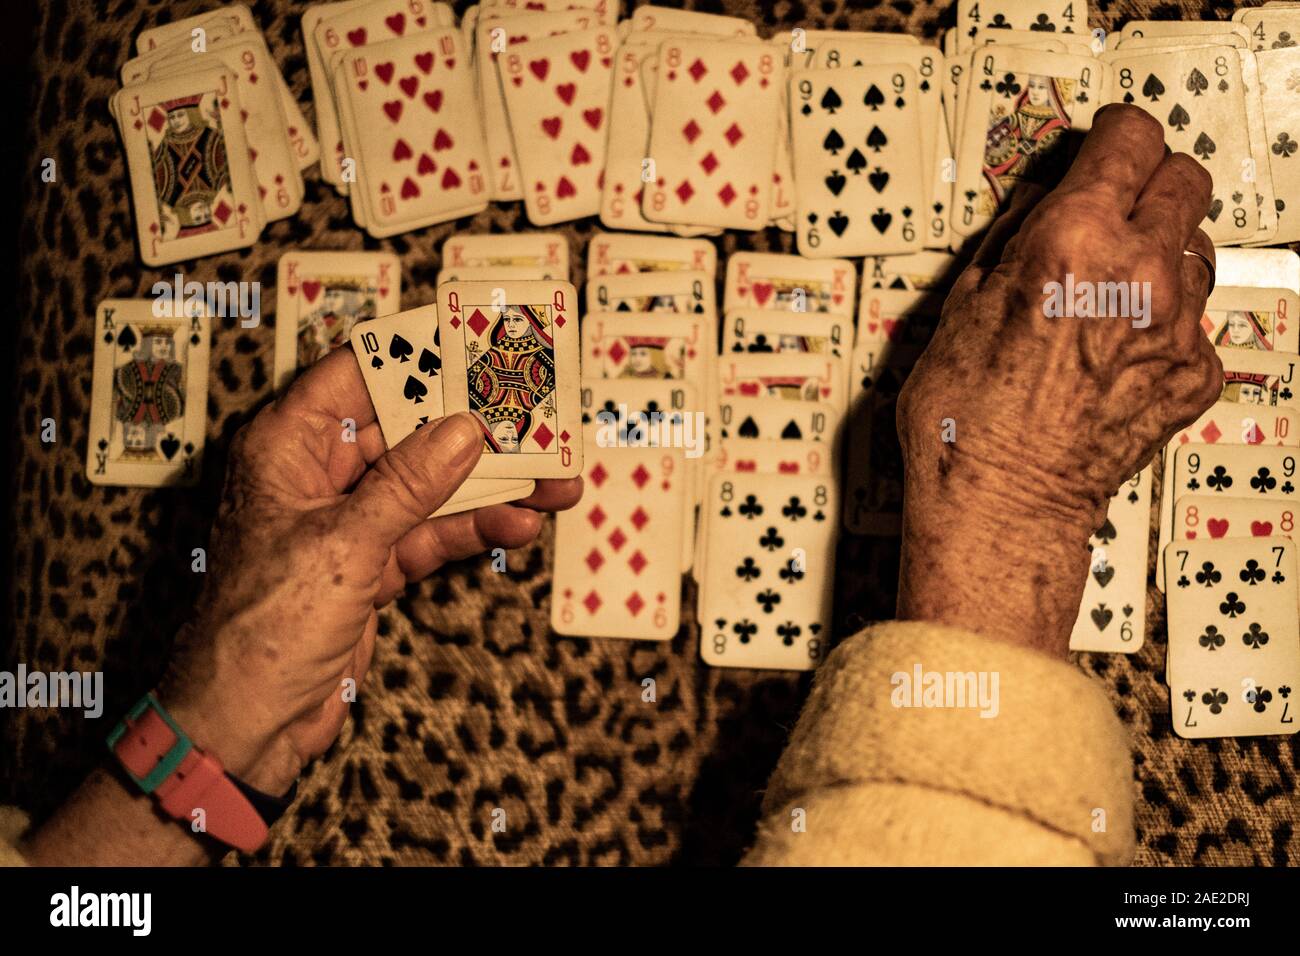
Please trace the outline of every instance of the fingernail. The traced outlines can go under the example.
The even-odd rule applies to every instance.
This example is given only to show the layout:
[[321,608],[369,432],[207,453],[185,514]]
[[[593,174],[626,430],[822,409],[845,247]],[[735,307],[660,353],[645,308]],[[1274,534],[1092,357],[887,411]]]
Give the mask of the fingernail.
[[483,434],[476,419],[468,413],[461,412],[445,418],[432,429],[427,440],[437,446],[439,455],[445,460],[448,466],[455,468],[460,467],[470,460],[476,460],[481,453],[483,442]]

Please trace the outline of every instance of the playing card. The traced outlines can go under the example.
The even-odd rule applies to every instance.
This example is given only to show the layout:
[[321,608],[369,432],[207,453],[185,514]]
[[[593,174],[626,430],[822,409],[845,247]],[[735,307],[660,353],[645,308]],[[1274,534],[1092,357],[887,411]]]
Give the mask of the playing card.
[[714,475],[706,499],[708,528],[698,612],[703,660],[715,666],[802,670],[813,669],[825,655],[831,634],[837,507],[835,483],[822,477],[738,473]]
[[668,40],[661,48],[648,156],[655,164],[655,179],[643,193],[642,214],[651,221],[695,226],[755,230],[765,227],[770,215],[770,195],[776,151],[776,116],[785,67],[770,45],[759,41],[702,39]]
[[1256,405],[1296,405],[1296,376],[1300,361],[1300,355],[1278,351],[1268,352],[1219,346],[1216,351],[1224,371],[1224,386],[1220,400]]
[[774,439],[750,439],[737,437],[721,441],[710,461],[710,469],[717,472],[811,475],[827,478],[836,474],[833,444],[823,442]]
[[1300,8],[1266,4],[1258,8],[1243,7],[1234,12],[1233,19],[1247,29],[1252,50],[1262,52],[1294,47],[1300,37]]
[[453,234],[444,241],[442,248],[442,267],[459,269],[465,267],[540,267],[551,273],[550,278],[568,279],[570,272],[568,240],[561,233],[528,232],[505,235],[485,235]]
[[349,341],[353,327],[358,323],[400,311],[401,267],[396,254],[381,252],[294,252],[283,254],[277,266],[277,285],[274,387],[280,391],[289,385],[297,369],[304,368]]
[[716,316],[715,283],[713,273],[694,270],[673,270],[675,271],[613,274],[589,279],[584,293],[587,312],[600,311],[656,312],[697,314],[706,317],[704,330],[716,353],[716,328],[708,319]]
[[1076,651],[1133,653],[1144,643],[1147,570],[1152,482],[1151,466],[1147,466],[1123,485],[1110,501],[1105,522],[1090,538],[1091,561],[1078,616],[1071,634],[1070,649]]
[[580,475],[582,465],[579,397],[581,373],[580,368],[576,293],[568,282],[451,282],[438,288],[438,324],[443,355],[444,403],[448,413],[468,409],[480,419],[485,433],[485,453],[472,474],[481,478],[559,478]]
[[1088,34],[1088,5],[1086,0],[993,0],[959,0],[957,7],[957,33],[955,37],[958,51],[970,49],[977,31],[982,28],[1028,30],[1039,32]]
[[675,635],[680,623],[681,584],[679,563],[686,491],[682,448],[600,447],[598,424],[584,429],[586,456],[583,499],[573,508],[557,514],[554,578],[551,594],[551,625],[557,633],[578,636],[665,640]]
[[1176,20],[1128,20],[1118,33],[1118,42],[1124,42],[1134,38],[1152,39],[1165,38],[1176,38],[1184,41],[1189,36],[1212,35],[1233,35],[1244,45],[1249,44],[1249,32],[1243,25],[1229,21],[1204,20],[1180,21]]
[[531,40],[511,49],[497,64],[521,172],[525,208],[533,225],[547,225],[598,214],[601,204],[601,178],[605,162],[616,37],[612,29],[602,28]]
[[821,402],[843,409],[845,401],[843,361],[832,354],[798,353],[778,354],[770,353],[729,353],[719,358],[718,394],[720,398],[771,398],[786,401]]
[[1294,734],[1295,722],[1291,696],[1300,676],[1300,620],[1296,598],[1296,553],[1293,541],[1276,537],[1181,541],[1170,544],[1165,553],[1171,579],[1168,594],[1169,649],[1167,673],[1175,732],[1185,738]]
[[813,313],[832,313],[851,316],[856,292],[856,269],[854,263],[841,259],[810,260],[799,256],[765,253],[737,252],[728,257],[723,307],[728,313],[736,309],[764,309]]
[[690,315],[668,316],[621,312],[595,312],[586,314],[582,323],[582,362],[585,376],[589,378],[629,378],[687,380],[703,385],[707,380],[709,355],[702,345],[704,338],[700,318]]
[[1282,288],[1300,293],[1300,256],[1289,249],[1258,249],[1222,248],[1215,251],[1217,283],[1227,287]]
[[264,221],[243,126],[234,73],[215,68],[180,77],[152,80],[125,88],[114,96],[115,112],[124,138],[142,261],[157,266],[249,246],[256,241]]
[[93,379],[87,452],[87,476],[93,484],[148,487],[192,485],[198,480],[206,433],[210,320],[205,310],[197,306],[159,317],[155,300],[105,299],[96,310]]
[[1258,501],[1245,497],[1234,498],[1195,494],[1181,496],[1175,505],[1173,539],[1179,541],[1187,540],[1250,537],[1295,537],[1296,509],[1294,504],[1278,500]]
[[649,31],[700,34],[725,37],[753,37],[756,33],[755,25],[751,21],[740,18],[661,6],[641,5],[634,10],[630,18],[631,32]]
[[589,17],[593,12],[596,17],[594,25],[614,27],[618,19],[619,4],[610,0],[591,0],[585,3],[580,3],[575,0],[498,0],[498,2],[482,4],[482,16],[486,18],[495,14],[517,15],[523,12],[540,12],[554,14],[569,12],[581,13]]
[[1185,495],[1200,494],[1224,498],[1234,497],[1245,498],[1258,502],[1293,502],[1298,500],[1296,472],[1300,457],[1294,448],[1273,446],[1212,445],[1193,443],[1176,448],[1173,457],[1173,498],[1178,499]]
[[935,288],[947,290],[962,268],[962,263],[950,253],[925,251],[907,255],[870,257],[863,260],[862,294],[864,298],[871,289],[925,290]]
[[1300,47],[1275,48],[1267,49],[1255,54],[1268,164],[1278,212],[1278,231],[1270,240],[1275,243],[1288,243],[1300,239],[1300,164],[1289,162],[1300,148],[1300,107],[1295,103],[1295,85],[1300,82]]
[[616,233],[599,233],[591,239],[588,247],[587,270],[588,279],[614,274],[687,270],[715,274],[717,266],[717,250],[713,243],[703,239],[646,236]]
[[437,271],[436,286],[453,281],[480,281],[505,282],[519,280],[547,280],[568,278],[557,270],[541,266],[465,266],[444,268]]
[[835,441],[841,418],[841,412],[829,403],[793,401],[774,401],[764,398],[736,397],[724,396],[719,403],[719,438],[768,439],[799,442],[808,441],[831,443]]
[[1218,348],[1285,352],[1294,353],[1300,350],[1300,324],[1297,320],[1297,310],[1300,306],[1300,297],[1290,290],[1280,288],[1266,289],[1216,285],[1207,302],[1201,324],[1213,344]]
[[723,325],[722,353],[809,353],[846,358],[851,353],[852,321],[847,317],[831,314],[794,315],[767,310],[742,309],[729,311]]
[[1026,181],[1050,189],[1068,166],[1078,137],[1071,138],[1071,130],[1087,131],[1096,108],[1103,102],[1104,68],[1091,58],[1040,52],[1008,46],[991,46],[978,53],[969,72],[969,96],[962,110],[964,118],[956,146],[958,162],[950,227],[961,237],[979,233],[1006,206],[1015,190]]

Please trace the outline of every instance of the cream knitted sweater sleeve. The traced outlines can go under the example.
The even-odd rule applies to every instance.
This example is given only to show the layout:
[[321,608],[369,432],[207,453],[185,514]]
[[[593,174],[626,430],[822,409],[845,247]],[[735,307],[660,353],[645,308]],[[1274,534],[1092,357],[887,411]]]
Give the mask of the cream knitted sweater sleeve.
[[1128,737],[1104,693],[1077,668],[1034,651],[955,629],[913,622],[872,626],[839,646],[820,667],[808,701],[770,781],[757,837],[745,865],[1123,865],[1133,857],[1132,776]]

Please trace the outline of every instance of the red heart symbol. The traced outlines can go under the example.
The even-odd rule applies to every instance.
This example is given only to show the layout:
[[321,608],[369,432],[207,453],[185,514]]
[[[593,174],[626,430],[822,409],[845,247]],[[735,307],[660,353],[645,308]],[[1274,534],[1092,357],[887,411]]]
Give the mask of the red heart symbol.
[[418,89],[419,83],[418,78],[414,76],[410,76],[399,81],[399,86],[402,90],[409,98],[413,98]]
[[598,108],[583,111],[583,117],[585,121],[594,131],[600,128],[603,118],[603,110]]
[[391,31],[399,35],[403,34],[405,22],[404,16],[401,12],[385,18],[385,23]]
[[522,77],[512,77],[513,84],[517,87],[522,86],[523,81]]
[[560,99],[567,105],[571,105],[576,93],[576,85],[572,83],[557,85],[556,92]]
[[436,163],[426,154],[422,154],[417,165],[417,172],[420,176],[435,172],[437,168]]
[[756,471],[756,464],[754,461],[746,460],[738,460],[736,463],[736,472],[752,472]]
[[896,319],[892,320],[884,320],[882,324],[888,338],[892,341],[894,338],[898,323]]
[[401,195],[402,199],[410,199],[420,195],[420,191],[417,185],[411,178],[407,177],[402,184]]
[[581,143],[575,145],[570,157],[571,165],[577,166],[589,163],[591,158],[588,152]]
[[435,151],[441,151],[450,148],[453,144],[452,138],[444,129],[440,128],[433,141],[433,147]]
[[585,50],[570,52],[570,58],[575,67],[581,72],[585,72],[590,63],[590,51]]
[[390,101],[383,104],[383,110],[393,122],[397,122],[401,115],[403,108],[403,104],[399,101]]
[[751,397],[759,395],[759,385],[752,383],[742,384],[739,389],[739,393],[742,395]]
[[566,177],[561,176],[557,183],[556,190],[557,198],[564,199],[576,195],[576,189],[572,183]]
[[1197,535],[1195,531],[1189,531],[1185,533],[1187,539],[1195,539]]
[[411,149],[404,139],[399,139],[394,146],[393,155],[393,161],[399,161],[409,159],[413,154]]
[[541,124],[544,131],[550,138],[554,139],[558,137],[562,124],[560,117],[553,117],[551,118],[543,119]]
[[368,90],[368,80],[358,80],[358,88],[363,91]]
[[394,63],[388,62],[376,65],[375,70],[376,74],[386,85],[390,83],[395,71]]
[[308,302],[314,302],[321,289],[322,283],[318,281],[303,281],[302,286],[303,295]]
[[544,59],[529,61],[529,70],[540,80],[545,80],[549,70],[549,60]]
[[1207,529],[1212,538],[1222,538],[1227,533],[1229,526],[1228,520],[1224,519],[1214,519],[1212,518],[1207,521]]
[[366,31],[363,27],[357,29],[346,34],[348,41],[354,46],[363,46],[366,42]]
[[454,58],[449,58],[445,60],[445,65],[448,70],[453,69],[456,62]]
[[414,58],[416,65],[423,73],[428,74],[432,69],[434,58],[432,53],[427,52],[425,53],[417,54]]
[[441,90],[436,90],[429,93],[424,94],[423,100],[427,107],[436,113],[439,111],[443,102],[443,94]]
[[752,288],[755,300],[760,306],[765,304],[772,295],[774,290],[774,284],[770,283],[755,283]]
[[797,474],[799,471],[799,467],[798,463],[792,462],[780,462],[778,468],[781,473],[790,473]]
[[461,181],[459,177],[452,168],[448,168],[444,173],[441,184],[441,188],[445,190],[455,188],[461,186]]
[[1271,536],[1273,528],[1272,523],[1267,521],[1251,521],[1251,532],[1253,536]]

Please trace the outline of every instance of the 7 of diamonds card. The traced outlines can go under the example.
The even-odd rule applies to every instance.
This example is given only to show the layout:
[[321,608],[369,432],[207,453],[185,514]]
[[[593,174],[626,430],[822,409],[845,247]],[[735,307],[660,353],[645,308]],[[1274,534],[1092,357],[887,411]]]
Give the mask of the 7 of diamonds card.
[[468,409],[479,418],[485,433],[485,452],[473,473],[474,477],[564,478],[577,476],[582,470],[579,333],[576,293],[571,283],[551,281],[449,282],[438,289],[438,314],[444,381],[444,406],[447,414]]

